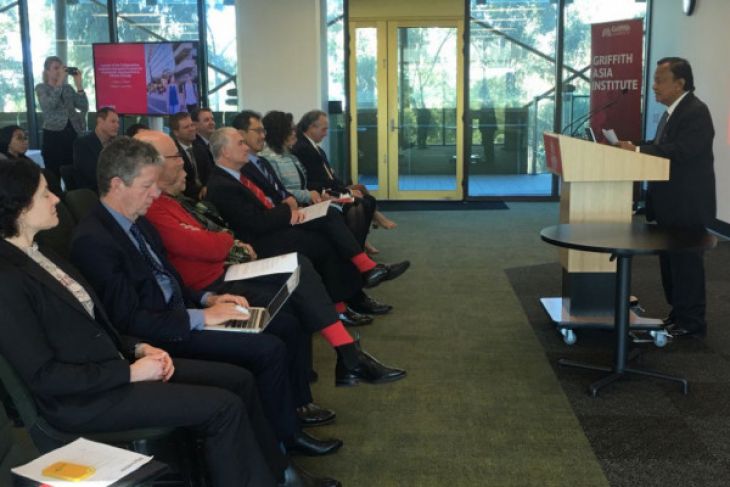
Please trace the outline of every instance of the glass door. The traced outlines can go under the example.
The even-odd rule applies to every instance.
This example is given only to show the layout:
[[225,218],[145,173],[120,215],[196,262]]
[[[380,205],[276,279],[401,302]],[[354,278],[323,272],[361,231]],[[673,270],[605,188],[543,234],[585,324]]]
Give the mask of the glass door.
[[351,159],[353,179],[366,186],[380,199],[420,199],[441,200],[462,198],[462,129],[462,37],[462,23],[457,21],[421,22],[388,21],[390,22],[351,23],[351,108],[352,112],[351,137]]

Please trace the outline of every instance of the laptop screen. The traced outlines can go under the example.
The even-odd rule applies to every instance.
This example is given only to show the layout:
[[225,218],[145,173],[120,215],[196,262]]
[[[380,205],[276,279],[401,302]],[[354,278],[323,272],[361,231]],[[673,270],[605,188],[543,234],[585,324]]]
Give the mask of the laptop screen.
[[287,300],[291,293],[297,286],[299,282],[300,268],[299,265],[272,299],[268,305],[267,308],[269,319],[273,319],[278,312]]

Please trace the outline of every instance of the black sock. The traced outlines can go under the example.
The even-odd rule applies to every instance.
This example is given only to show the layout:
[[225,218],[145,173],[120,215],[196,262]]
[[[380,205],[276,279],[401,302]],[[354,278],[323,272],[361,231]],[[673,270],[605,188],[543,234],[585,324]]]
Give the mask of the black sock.
[[336,350],[343,362],[343,363],[348,370],[354,369],[358,365],[359,361],[358,356],[358,350],[354,342],[352,343],[346,344],[336,347]]

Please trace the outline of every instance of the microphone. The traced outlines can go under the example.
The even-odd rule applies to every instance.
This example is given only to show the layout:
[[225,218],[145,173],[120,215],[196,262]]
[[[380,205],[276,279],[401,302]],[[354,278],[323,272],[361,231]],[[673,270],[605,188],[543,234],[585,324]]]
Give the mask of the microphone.
[[[578,127],[598,113],[602,112],[614,106],[629,92],[629,88],[624,88],[619,95],[608,102],[590,111],[585,115],[576,119],[571,123],[564,127],[561,133],[565,133],[568,132],[570,136],[575,136],[577,132],[577,125]],[[575,128],[576,130],[571,130]]]

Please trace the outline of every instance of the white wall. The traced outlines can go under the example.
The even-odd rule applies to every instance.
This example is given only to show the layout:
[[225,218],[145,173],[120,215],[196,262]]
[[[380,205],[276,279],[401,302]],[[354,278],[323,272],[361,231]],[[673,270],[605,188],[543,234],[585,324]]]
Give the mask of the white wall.
[[[707,104],[711,112],[716,133],[714,144],[716,183],[718,202],[718,218],[726,223],[730,222],[730,134],[728,122],[730,115],[730,63],[727,59],[730,48],[730,31],[727,22],[730,17],[730,0],[698,0],[694,15],[687,17],[682,13],[680,1],[670,0],[654,0],[652,19],[651,57],[649,61],[653,67],[658,59],[667,56],[675,56],[685,57],[692,65],[696,89],[695,94]],[[650,110],[648,116],[649,123],[656,118],[656,110]],[[653,95],[649,89],[647,95],[653,100]],[[647,133],[654,133],[652,127]]]
[[305,112],[315,108],[322,109],[327,87],[326,66],[326,33],[322,0],[237,0],[238,77],[239,109],[251,109],[264,113],[275,109],[294,113],[295,122]]

